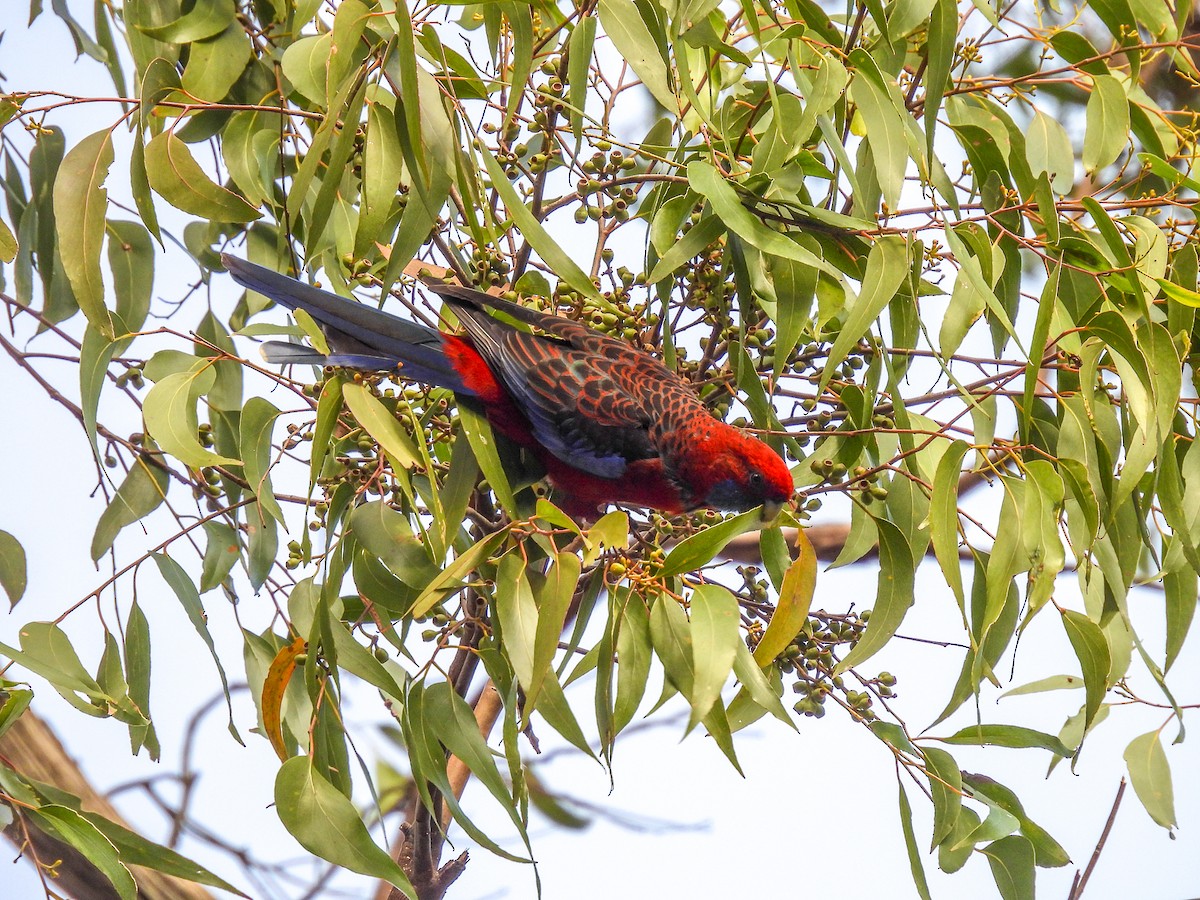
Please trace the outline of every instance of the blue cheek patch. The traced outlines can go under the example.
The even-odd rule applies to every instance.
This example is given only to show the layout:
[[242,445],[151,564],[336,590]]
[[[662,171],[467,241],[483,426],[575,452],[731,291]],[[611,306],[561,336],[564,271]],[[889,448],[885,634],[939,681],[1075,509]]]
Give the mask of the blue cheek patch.
[[732,479],[725,479],[714,484],[704,498],[705,505],[725,510],[742,511],[750,509],[758,505],[760,501],[749,497],[742,487]]

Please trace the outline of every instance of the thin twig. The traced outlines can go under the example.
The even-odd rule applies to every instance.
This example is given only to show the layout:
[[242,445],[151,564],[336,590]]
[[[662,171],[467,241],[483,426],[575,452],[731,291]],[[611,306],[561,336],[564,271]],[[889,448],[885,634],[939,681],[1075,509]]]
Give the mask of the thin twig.
[[1091,876],[1113,827],[1126,785],[1126,779],[1122,777],[1113,803],[1102,833],[1087,865],[1081,874],[1077,871],[1070,890],[1067,900],[1079,900]]

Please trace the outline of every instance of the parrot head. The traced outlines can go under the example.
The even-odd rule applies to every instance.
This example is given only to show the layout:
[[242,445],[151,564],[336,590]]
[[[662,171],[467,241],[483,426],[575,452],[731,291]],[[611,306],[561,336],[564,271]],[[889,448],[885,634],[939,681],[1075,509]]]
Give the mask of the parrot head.
[[792,475],[783,459],[765,443],[730,428],[731,433],[723,434],[706,455],[707,463],[692,480],[695,506],[742,512],[762,505],[764,520],[770,521],[792,497],[795,489]]

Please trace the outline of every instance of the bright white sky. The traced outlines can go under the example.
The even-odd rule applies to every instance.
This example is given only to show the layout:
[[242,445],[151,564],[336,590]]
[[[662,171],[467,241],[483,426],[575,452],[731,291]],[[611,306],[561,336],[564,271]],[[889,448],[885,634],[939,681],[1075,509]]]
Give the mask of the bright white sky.
[[[869,900],[915,897],[899,825],[895,780],[889,752],[833,710],[823,721],[804,720],[798,735],[769,720],[737,736],[745,780],[738,776],[708,739],[697,734],[680,743],[683,723],[676,720],[619,742],[611,794],[607,773],[576,753],[563,752],[546,729],[539,735],[552,760],[540,773],[546,786],[645,829],[621,827],[603,818],[583,832],[564,832],[539,819],[533,829],[545,897],[603,900],[619,897],[706,897],[787,894]],[[18,536],[30,556],[29,592],[13,614],[0,617],[0,640],[14,644],[20,624],[52,618],[107,577],[88,565],[88,545],[102,502],[88,499],[96,476],[81,428],[6,358],[0,360],[0,419],[16,439],[2,444],[8,470],[0,526]],[[137,583],[154,639],[153,713],[165,751],[162,765],[129,758],[126,729],[115,721],[82,718],[35,678],[35,711],[49,721],[95,783],[105,788],[177,771],[188,717],[219,689],[210,658],[158,574],[146,570]],[[1128,739],[1162,724],[1162,711],[1118,708],[1091,738],[1073,775],[1065,764],[1044,782],[1048,753],[956,748],[961,766],[993,776],[1017,791],[1031,817],[1062,842],[1078,866],[1085,865],[1105,820],[1123,770],[1121,755]],[[1169,750],[1181,827],[1174,842],[1146,816],[1130,789],[1086,897],[1188,898],[1200,895],[1200,843],[1194,823],[1200,808],[1200,751],[1196,739]],[[220,707],[205,719],[193,764],[200,772],[195,811],[201,822],[259,858],[294,860],[303,854],[269,810],[276,760],[266,741],[250,733],[254,713],[245,692],[235,696],[237,724],[250,745],[243,749],[228,736]],[[57,87],[78,94],[111,94],[103,68],[87,59],[74,63],[66,27],[47,11],[27,34],[25,3],[0,4],[5,90]],[[899,676],[897,711],[918,732],[940,712],[959,668],[961,651],[898,641],[869,665]],[[466,871],[449,895],[456,900],[534,897],[532,872],[475,849]],[[989,691],[980,706],[985,721],[1024,723],[1054,733],[1081,702],[1080,693],[1043,694],[1000,701]],[[1057,620],[1044,614],[1022,639],[1011,673],[1012,686],[1060,672],[1050,662],[1073,659]],[[917,602],[901,633],[955,640],[957,610],[934,565],[918,573]],[[822,573],[814,606],[841,612],[849,600],[868,606],[875,590],[872,565]],[[944,876],[925,858],[934,897],[995,897],[985,859],[976,857],[956,876]],[[241,641],[228,607],[215,593],[205,597],[211,624],[233,681],[241,668]],[[346,705],[361,750],[369,756],[387,745],[371,733],[380,710],[368,691]],[[69,144],[116,119],[116,107],[95,105],[50,119],[67,130]],[[30,866],[0,864],[0,894],[7,900],[34,900],[43,894]],[[1149,647],[1161,648],[1161,594],[1147,590],[1130,598]],[[116,798],[129,818],[156,839],[167,834],[163,817],[133,791]],[[1172,678],[1183,702],[1197,702],[1200,668],[1194,638]],[[259,899],[268,897],[222,858],[193,841],[182,848]],[[505,817],[483,792],[468,788],[467,804],[484,828],[503,836]],[[195,269],[181,262],[173,272],[160,263],[155,296],[175,297]],[[1040,874],[1042,897],[1065,897],[1076,866]],[[67,626],[89,665],[98,655],[87,633],[96,620],[87,612]],[[931,810],[908,782],[919,843],[928,842]],[[131,527],[117,545],[126,560],[157,542]],[[1156,697],[1149,679],[1135,662],[1132,675],[1143,696]],[[51,371],[71,394],[76,372],[64,364]],[[937,731],[946,735],[974,720],[968,709]],[[1076,603],[1072,577],[1060,579],[1059,602]],[[109,182],[115,196],[126,197],[119,161]],[[581,708],[590,708],[590,682],[573,687]],[[367,882],[349,881],[351,896],[368,896]],[[91,3],[74,2],[81,19],[91,21]],[[245,594],[243,612],[265,601]],[[295,865],[292,873],[303,880],[312,873]],[[178,323],[191,328],[199,314]]]

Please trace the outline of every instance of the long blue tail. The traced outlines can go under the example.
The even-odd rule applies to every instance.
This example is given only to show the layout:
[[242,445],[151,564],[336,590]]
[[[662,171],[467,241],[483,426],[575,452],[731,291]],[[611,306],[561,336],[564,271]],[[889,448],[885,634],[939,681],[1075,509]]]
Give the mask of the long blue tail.
[[442,336],[437,330],[316,288],[229,254],[221,254],[222,263],[239,284],[264,295],[290,309],[303,309],[321,325],[332,352],[327,356],[306,346],[275,341],[265,343],[261,349],[268,362],[280,364],[311,364],[321,366],[339,366],[370,371],[391,371],[406,379],[447,388],[465,395],[472,395],[443,352]]

